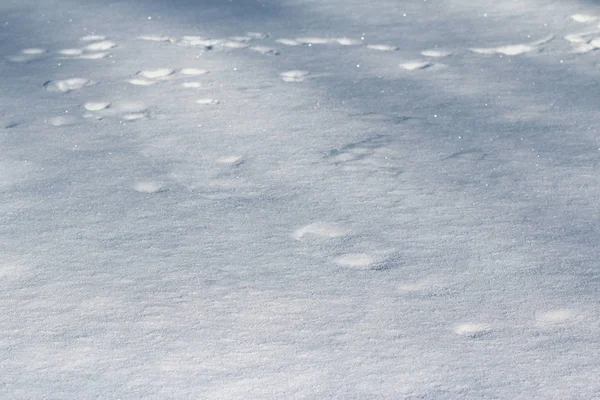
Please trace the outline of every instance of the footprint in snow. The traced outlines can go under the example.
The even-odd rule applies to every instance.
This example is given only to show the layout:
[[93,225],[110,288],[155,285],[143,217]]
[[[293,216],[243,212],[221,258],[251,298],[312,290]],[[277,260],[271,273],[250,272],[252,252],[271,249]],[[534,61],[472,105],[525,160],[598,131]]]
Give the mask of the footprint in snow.
[[581,320],[582,315],[577,310],[566,308],[560,308],[537,313],[535,318],[537,325],[543,328],[552,328],[565,327],[572,325]]
[[117,117],[123,121],[132,121],[147,118],[147,105],[142,102],[136,101],[122,101],[113,103],[100,101],[96,102],[88,102],[84,104],[84,108],[89,112],[83,115],[83,118],[100,120],[106,117]]
[[600,48],[600,38],[597,37],[600,33],[599,29],[594,31],[569,34],[563,38],[571,43],[574,49],[573,53],[582,54],[587,53],[596,50]]
[[538,51],[541,46],[551,41],[555,36],[549,36],[539,40],[529,43],[524,44],[504,45],[496,47],[486,48],[471,48],[470,50],[475,53],[482,54],[499,54],[511,56],[519,55],[531,52]]
[[147,194],[151,194],[163,192],[167,190],[165,186],[159,182],[151,181],[141,181],[134,184],[133,189],[137,192]]
[[220,103],[221,102],[217,99],[205,98],[204,99],[200,99],[196,100],[196,103],[200,105],[215,105]]
[[81,78],[71,78],[69,79],[63,80],[49,81],[44,84],[44,86],[48,91],[53,92],[59,92],[66,93],[71,91],[80,89],[84,87],[90,86],[95,84],[95,82],[87,79]]
[[374,271],[379,271],[388,269],[392,267],[390,260],[377,256],[365,253],[350,253],[339,256],[333,260],[339,266],[351,269],[367,271],[369,270]]
[[156,42],[169,42],[174,43],[175,41],[176,40],[167,36],[157,35],[143,35],[138,37],[139,40],[142,40]]
[[84,52],[84,50],[83,49],[75,48],[66,48],[68,49],[63,49],[56,52],[59,54],[65,56],[78,56],[83,54]]
[[216,161],[217,164],[227,166],[237,166],[243,163],[243,160],[241,156],[233,155],[231,156],[227,156],[219,157]]
[[148,86],[157,83],[162,80],[168,79],[171,75],[175,73],[175,70],[168,68],[158,68],[156,69],[145,70],[139,71],[136,75],[140,78],[136,78],[129,80],[129,83],[140,86]]
[[575,15],[571,15],[571,19],[572,19],[577,22],[582,23],[590,23],[595,21],[599,18],[598,17],[590,15],[582,14],[573,14]]
[[84,50],[91,52],[100,52],[108,50],[113,48],[117,46],[116,43],[115,43],[111,41],[106,40],[98,42],[92,43],[84,47]]
[[298,46],[302,44],[303,43],[296,41],[298,40],[292,39],[283,38],[281,39],[277,39],[276,42],[287,46]]
[[193,68],[184,68],[179,71],[181,75],[190,76],[195,76],[204,75],[209,73],[209,71],[205,69]]
[[167,77],[171,75],[175,72],[173,69],[167,68],[157,68],[159,69],[143,70],[138,72],[137,75],[147,79],[162,79]]
[[464,323],[456,325],[453,329],[454,333],[460,336],[471,338],[479,338],[491,333],[491,328],[489,325],[482,323]]
[[293,232],[292,237],[297,240],[301,240],[306,236],[312,237],[329,238],[336,238],[344,236],[348,234],[349,230],[337,224],[324,222],[316,222],[301,227],[297,229]]
[[435,58],[440,58],[450,56],[452,53],[448,51],[440,50],[425,50],[420,53],[424,56]]
[[271,55],[271,56],[275,55],[279,55],[279,51],[276,49],[271,47],[263,46],[252,46],[248,48],[253,51],[257,52],[263,55]]
[[285,82],[302,82],[307,79],[309,75],[309,71],[299,70],[290,70],[292,71],[287,71],[280,74],[281,79]]
[[201,82],[193,81],[191,82],[185,82],[181,85],[185,88],[198,88],[202,87],[202,83]]
[[83,106],[86,110],[91,111],[100,111],[106,109],[110,106],[110,102],[86,102]]
[[431,62],[427,61],[422,61],[418,60],[416,61],[411,61],[404,63],[400,64],[400,66],[406,70],[410,71],[424,69],[431,67],[433,65]]
[[102,59],[106,58],[110,56],[110,53],[106,52],[98,52],[94,53],[85,53],[78,56],[76,58],[80,59],[91,60],[95,60]]
[[106,40],[106,36],[98,35],[86,35],[88,36],[81,37],[80,40],[86,42],[98,41],[102,41]]
[[316,37],[302,37],[300,38],[296,38],[296,41],[301,44],[304,45],[322,44],[326,44],[337,43],[335,39],[330,38]]
[[22,50],[19,54],[6,57],[10,62],[29,62],[40,58],[47,53],[47,50],[40,48],[27,48]]
[[396,51],[400,49],[398,47],[384,44],[374,44],[372,45],[367,45],[367,48],[370,49],[380,51]]

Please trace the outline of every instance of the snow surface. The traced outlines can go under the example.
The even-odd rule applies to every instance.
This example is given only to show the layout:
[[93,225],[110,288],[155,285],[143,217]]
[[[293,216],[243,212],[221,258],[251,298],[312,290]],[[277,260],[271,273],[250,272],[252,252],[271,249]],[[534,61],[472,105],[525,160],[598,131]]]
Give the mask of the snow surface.
[[593,1],[565,0],[500,1],[293,0],[0,0],[0,399],[293,399],[297,398],[382,399],[596,399],[600,397],[600,144],[598,124],[600,5]]

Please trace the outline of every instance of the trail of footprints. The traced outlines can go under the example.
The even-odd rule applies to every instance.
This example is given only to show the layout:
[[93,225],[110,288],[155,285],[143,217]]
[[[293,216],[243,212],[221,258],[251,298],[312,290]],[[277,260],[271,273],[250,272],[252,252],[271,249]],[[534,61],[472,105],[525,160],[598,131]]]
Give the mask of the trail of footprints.
[[[551,333],[558,330],[583,327],[590,323],[587,315],[575,309],[567,308],[540,310],[524,326],[536,335],[541,331]],[[344,269],[359,271],[382,271],[392,268],[399,267],[395,258],[383,252],[341,252],[341,254],[333,255],[330,262]],[[340,224],[321,221],[317,221],[300,227],[293,231],[291,237],[298,242],[325,241],[342,238],[353,233],[350,229]],[[417,294],[427,297],[446,294],[451,296],[450,283],[439,277],[429,277],[418,281],[408,282],[401,282],[397,287],[399,296],[413,296]],[[484,339],[500,334],[500,326],[496,323],[474,320],[476,321],[462,321],[448,327],[456,336],[468,339]],[[525,327],[515,327],[521,330]]]
[[[378,136],[362,142],[352,144],[340,149],[333,150],[324,158],[330,163],[347,170],[399,173],[385,142],[386,138]],[[176,38],[160,35],[141,35],[139,40],[200,49],[205,52],[217,50],[244,50],[265,56],[277,56],[282,52],[275,47],[255,42],[268,39],[268,35],[257,32],[249,32],[244,35],[218,39],[196,36],[186,36]],[[100,60],[110,57],[112,51],[118,48],[118,44],[101,35],[88,35],[80,39],[77,46],[51,51],[38,47],[27,48],[7,57],[8,61],[21,63],[47,59],[53,56],[60,60]],[[47,119],[48,124],[58,127],[76,124],[84,120],[101,120],[107,118],[117,118],[121,121],[135,121],[148,117],[148,105],[139,101],[90,100],[82,105],[83,114],[79,117],[68,115],[55,116]],[[161,67],[137,71],[126,81],[130,84],[143,87],[180,80],[184,89],[195,89],[203,87],[202,80],[193,80],[209,73],[206,69],[191,67],[179,68]],[[394,256],[383,251],[365,252],[348,252],[342,251],[331,254],[330,263],[344,269],[359,271],[383,271],[398,266]],[[300,37],[296,38],[280,38],[273,41],[277,44],[288,47],[303,46],[310,47],[320,45],[359,46],[374,52],[395,52],[400,48],[390,43],[367,43],[364,38],[351,38]],[[298,242],[323,241],[344,238],[353,232],[346,227],[335,223],[318,221],[300,227],[291,233],[292,238]],[[493,47],[476,47],[467,50],[472,54],[514,56],[541,51],[546,44],[553,40],[555,36],[549,36],[523,43],[506,44]],[[584,319],[576,310],[563,308],[540,311],[531,323],[538,329],[552,329],[569,327]],[[426,70],[435,65],[435,61],[453,55],[451,50],[434,48],[421,51],[420,58],[404,60],[398,64],[399,68],[408,71]],[[600,48],[600,25],[592,29],[567,35],[563,38],[573,46],[573,53],[586,53]],[[455,324],[451,329],[456,336],[471,339],[485,338],[496,331],[494,325],[483,321],[468,321]],[[95,80],[79,77],[45,82],[44,87],[48,92],[62,94],[96,85]],[[398,293],[404,295],[418,293],[430,294],[444,290],[446,285],[438,280],[425,279],[417,282],[404,282],[398,286]],[[165,183],[149,179],[132,183],[132,190],[142,195],[154,195],[169,190]],[[303,83],[312,76],[310,72],[302,69],[282,71],[278,77],[285,83]],[[215,164],[225,168],[233,168],[243,163],[244,159],[238,155],[226,155],[216,159]],[[592,24],[598,22],[598,16],[576,14],[571,16],[572,21],[583,24]],[[200,98],[195,101],[198,106],[217,106],[221,101],[213,98]]]
[[[249,32],[244,35],[218,39],[201,36],[186,36],[176,38],[160,35],[142,35],[137,39],[152,42],[163,42],[191,48],[200,48],[204,51],[245,49],[264,55],[280,55],[278,48],[255,43],[270,38],[267,34],[256,32]],[[119,47],[117,43],[102,35],[88,35],[79,39],[78,46],[61,49],[53,52],[35,47],[23,49],[20,53],[8,56],[8,60],[14,62],[29,62],[48,58],[54,56],[61,60],[77,59],[98,60],[112,56],[111,51]],[[181,87],[188,89],[203,88],[202,80],[191,80],[210,73],[206,69],[191,67],[182,68],[178,70],[165,67],[137,71],[128,81],[131,85],[142,86],[150,86],[163,82],[181,80]],[[331,37],[276,38],[275,43],[288,47],[299,46],[334,45],[345,46],[362,46],[370,51],[391,52],[400,50],[396,45],[385,43],[366,43],[365,38]],[[478,47],[467,49],[472,53],[484,55],[495,55],[516,56],[542,50],[543,46],[553,40],[553,35],[529,42],[503,45],[492,47]],[[600,26],[593,29],[567,35],[563,38],[573,46],[573,53],[586,53],[600,48]],[[102,109],[95,109],[98,105],[89,105],[83,106],[88,112],[82,116],[87,119],[102,119],[109,116],[120,115],[125,122],[146,118],[146,109],[137,109],[130,112],[120,112],[108,102],[95,102],[105,104]],[[399,68],[408,71],[424,70],[436,65],[435,60],[452,56],[454,52],[444,49],[425,49],[420,54],[423,58],[403,61],[398,64]],[[75,77],[68,79],[48,81],[43,86],[50,92],[66,93],[97,84],[93,80],[80,77]],[[279,78],[286,83],[301,83],[314,76],[309,71],[299,69],[280,72]],[[47,119],[48,123],[54,126],[62,126],[77,123],[77,118],[72,116],[55,116]],[[597,15],[575,14],[570,17],[575,22],[583,24],[592,24],[598,21]],[[220,103],[220,99],[208,98],[200,98],[195,101],[198,106],[214,106]]]

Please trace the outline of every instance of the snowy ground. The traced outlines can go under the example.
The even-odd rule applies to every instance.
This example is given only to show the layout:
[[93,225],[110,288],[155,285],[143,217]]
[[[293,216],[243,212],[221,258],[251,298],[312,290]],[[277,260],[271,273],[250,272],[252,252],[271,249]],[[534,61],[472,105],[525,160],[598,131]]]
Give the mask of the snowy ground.
[[600,145],[598,125],[600,6],[594,2],[543,0],[525,1],[265,0],[0,0],[0,397],[8,399],[296,399],[482,399],[600,399]]

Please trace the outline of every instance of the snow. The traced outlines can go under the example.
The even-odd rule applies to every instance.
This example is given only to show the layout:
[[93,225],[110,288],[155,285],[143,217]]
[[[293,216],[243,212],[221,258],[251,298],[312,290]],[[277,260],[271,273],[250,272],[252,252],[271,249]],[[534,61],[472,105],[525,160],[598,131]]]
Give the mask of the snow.
[[0,0],[0,250],[0,399],[164,398],[251,399],[337,398],[522,399],[540,398],[595,399],[600,391],[599,236],[598,211],[600,146],[597,129],[597,3],[572,0],[494,1],[292,0],[271,1],[163,0],[136,1]]

